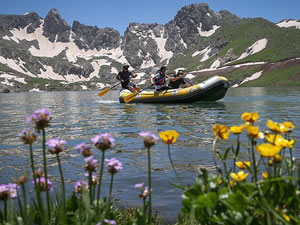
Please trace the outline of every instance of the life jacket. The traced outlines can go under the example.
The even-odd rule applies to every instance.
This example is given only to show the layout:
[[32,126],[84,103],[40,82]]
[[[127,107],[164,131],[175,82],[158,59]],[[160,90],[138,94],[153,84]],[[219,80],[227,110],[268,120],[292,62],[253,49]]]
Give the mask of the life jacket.
[[160,89],[163,85],[164,87],[166,83],[165,74],[164,75],[161,71],[157,71],[157,73],[155,75],[154,84],[157,90],[158,89]]

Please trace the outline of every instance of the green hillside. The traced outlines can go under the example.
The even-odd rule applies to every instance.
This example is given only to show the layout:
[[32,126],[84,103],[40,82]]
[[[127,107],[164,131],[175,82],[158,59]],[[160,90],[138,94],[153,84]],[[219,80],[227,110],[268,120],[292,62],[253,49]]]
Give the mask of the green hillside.
[[[233,61],[225,65],[228,66],[252,62],[259,62],[280,63],[282,61],[295,58],[300,57],[300,29],[292,28],[281,28],[274,24],[262,18],[257,18],[253,19],[244,19],[234,25],[227,25],[218,29],[213,36],[206,38],[202,38],[200,43],[188,51],[185,56],[181,55],[173,58],[170,62],[169,68],[172,70],[183,66],[187,71],[194,71],[210,67],[213,62],[218,59],[222,59],[226,62]],[[289,68],[288,66],[284,68],[279,67],[278,69],[274,68],[271,72],[264,72],[260,78],[242,85],[253,86],[284,85],[300,85],[298,79],[300,72],[300,65],[294,65]],[[254,68],[242,69],[238,68],[226,74],[221,74],[217,72],[213,75],[224,75],[234,83],[237,81],[241,81],[245,78],[256,72],[263,70],[263,66],[255,66]],[[267,47],[261,51],[238,61],[233,60],[236,59],[257,41],[265,38],[268,40]],[[211,56],[207,61],[200,62],[202,55],[192,56],[194,52],[204,49],[209,46],[214,48],[215,54]],[[209,76],[201,76],[201,78],[195,78],[195,80],[202,80],[212,75],[211,72]]]

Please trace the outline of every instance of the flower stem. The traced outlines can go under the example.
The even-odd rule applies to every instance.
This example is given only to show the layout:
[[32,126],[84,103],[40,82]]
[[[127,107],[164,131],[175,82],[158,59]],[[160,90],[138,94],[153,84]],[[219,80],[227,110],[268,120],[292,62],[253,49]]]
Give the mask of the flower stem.
[[151,176],[151,162],[150,151],[150,147],[147,147],[148,157],[148,178],[149,194],[149,208],[148,223],[151,225],[152,211],[152,193]]
[[7,202],[8,201],[4,200],[4,221],[7,221]]
[[23,197],[24,213],[23,217],[25,225],[26,223],[27,225],[27,204],[26,191],[24,183],[21,184],[21,185]]
[[32,173],[34,181],[34,184],[36,195],[37,200],[39,208],[40,217],[43,218],[44,218],[44,209],[43,204],[41,198],[40,191],[40,187],[41,186],[37,185],[35,171],[35,166],[34,162],[33,151],[32,144],[28,145],[30,146],[30,153],[31,165]]
[[185,186],[182,180],[178,174],[176,170],[171,157],[170,148],[170,144],[168,144],[168,154],[170,162],[174,171],[176,176],[177,176],[177,178],[181,183],[184,187]]
[[251,140],[251,145],[252,159],[253,166],[254,178],[255,182],[257,182],[257,173],[256,162],[254,148],[254,140]]
[[216,160],[215,145],[216,145],[217,137],[216,137],[213,142],[213,159],[215,167],[217,174],[217,176],[219,172],[218,172]]
[[146,198],[143,198],[143,217],[146,221]]
[[90,202],[91,206],[93,203],[92,191],[93,193],[92,189],[93,187],[92,180],[92,173],[90,170],[88,173],[89,187]]
[[60,154],[56,154],[57,158],[58,165],[61,179],[62,189],[62,194],[63,208],[65,208],[65,189],[64,178],[62,169],[60,160],[59,155]]
[[105,152],[106,151],[102,151],[101,167],[100,169],[99,176],[98,190],[97,195],[97,210],[99,207],[99,202],[100,198],[101,186],[103,171],[104,164]]
[[113,182],[114,174],[112,174],[111,177],[110,187],[109,192],[108,204],[110,205],[112,197],[112,192]]
[[47,167],[46,154],[46,136],[45,129],[42,129],[42,133],[43,139],[42,143],[43,145],[43,158],[44,170],[45,176],[46,188],[45,186],[46,192],[47,207],[48,213],[48,218],[50,219],[51,212],[50,207],[50,198],[49,194],[48,179]]

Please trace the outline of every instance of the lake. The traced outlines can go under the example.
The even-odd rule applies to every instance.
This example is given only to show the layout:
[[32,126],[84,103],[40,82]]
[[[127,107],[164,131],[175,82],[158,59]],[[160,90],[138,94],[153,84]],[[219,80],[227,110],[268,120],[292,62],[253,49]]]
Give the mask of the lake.
[[[68,191],[72,192],[75,181],[84,179],[84,159],[73,147],[82,142],[90,143],[90,139],[100,132],[110,132],[116,140],[112,149],[107,150],[106,158],[117,157],[123,164],[123,170],[115,176],[113,195],[121,204],[130,205],[141,205],[142,203],[138,196],[139,191],[134,188],[134,184],[143,182],[147,183],[147,152],[143,145],[143,139],[137,134],[142,131],[150,131],[157,134],[161,131],[172,129],[177,130],[180,135],[177,142],[171,147],[172,157],[179,174],[186,184],[193,184],[199,166],[209,167],[213,165],[211,150],[214,137],[212,133],[212,126],[216,123],[221,123],[228,126],[239,125],[243,122],[240,117],[243,112],[258,112],[261,117],[257,124],[262,128],[266,128],[265,124],[268,119],[278,122],[291,121],[296,126],[293,136],[297,139],[294,150],[294,155],[299,158],[300,117],[299,109],[300,101],[300,87],[252,88],[237,88],[230,88],[226,96],[218,102],[170,105],[158,104],[119,104],[118,99],[118,91],[111,91],[100,99],[97,95],[98,91],[63,92],[0,94],[0,183],[6,183],[11,182],[12,178],[26,171],[30,172],[29,155],[28,146],[24,146],[17,134],[23,129],[32,125],[25,123],[25,118],[38,108],[48,108],[53,114],[51,125],[47,130],[47,138],[57,137],[68,141],[65,152],[61,155],[65,177],[68,183]],[[181,191],[171,184],[178,182],[168,159],[167,146],[160,141],[152,150],[153,208],[158,210],[167,217],[174,218],[181,209]],[[49,154],[49,172],[52,180],[59,181],[58,169],[55,158]],[[34,147],[35,158],[38,165],[42,167],[41,152],[41,137]],[[107,196],[110,177],[105,172],[103,192]],[[94,157],[100,160],[100,152],[93,148]],[[217,148],[225,149],[220,142]],[[222,143],[230,144],[230,140]],[[231,141],[235,140],[232,134]]]

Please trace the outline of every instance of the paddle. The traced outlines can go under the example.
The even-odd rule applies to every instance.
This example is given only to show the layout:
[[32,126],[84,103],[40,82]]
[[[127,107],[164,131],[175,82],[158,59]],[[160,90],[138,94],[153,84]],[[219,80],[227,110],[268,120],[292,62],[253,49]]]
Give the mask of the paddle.
[[[113,88],[119,85],[120,84],[121,84],[119,81],[118,83],[110,87],[103,90],[98,93],[98,96],[101,97],[107,93]],[[128,79],[124,81],[125,83]]]
[[124,102],[127,103],[135,99],[138,94],[154,85],[154,83],[149,86],[141,90],[141,91],[130,94],[128,96],[124,97]]

